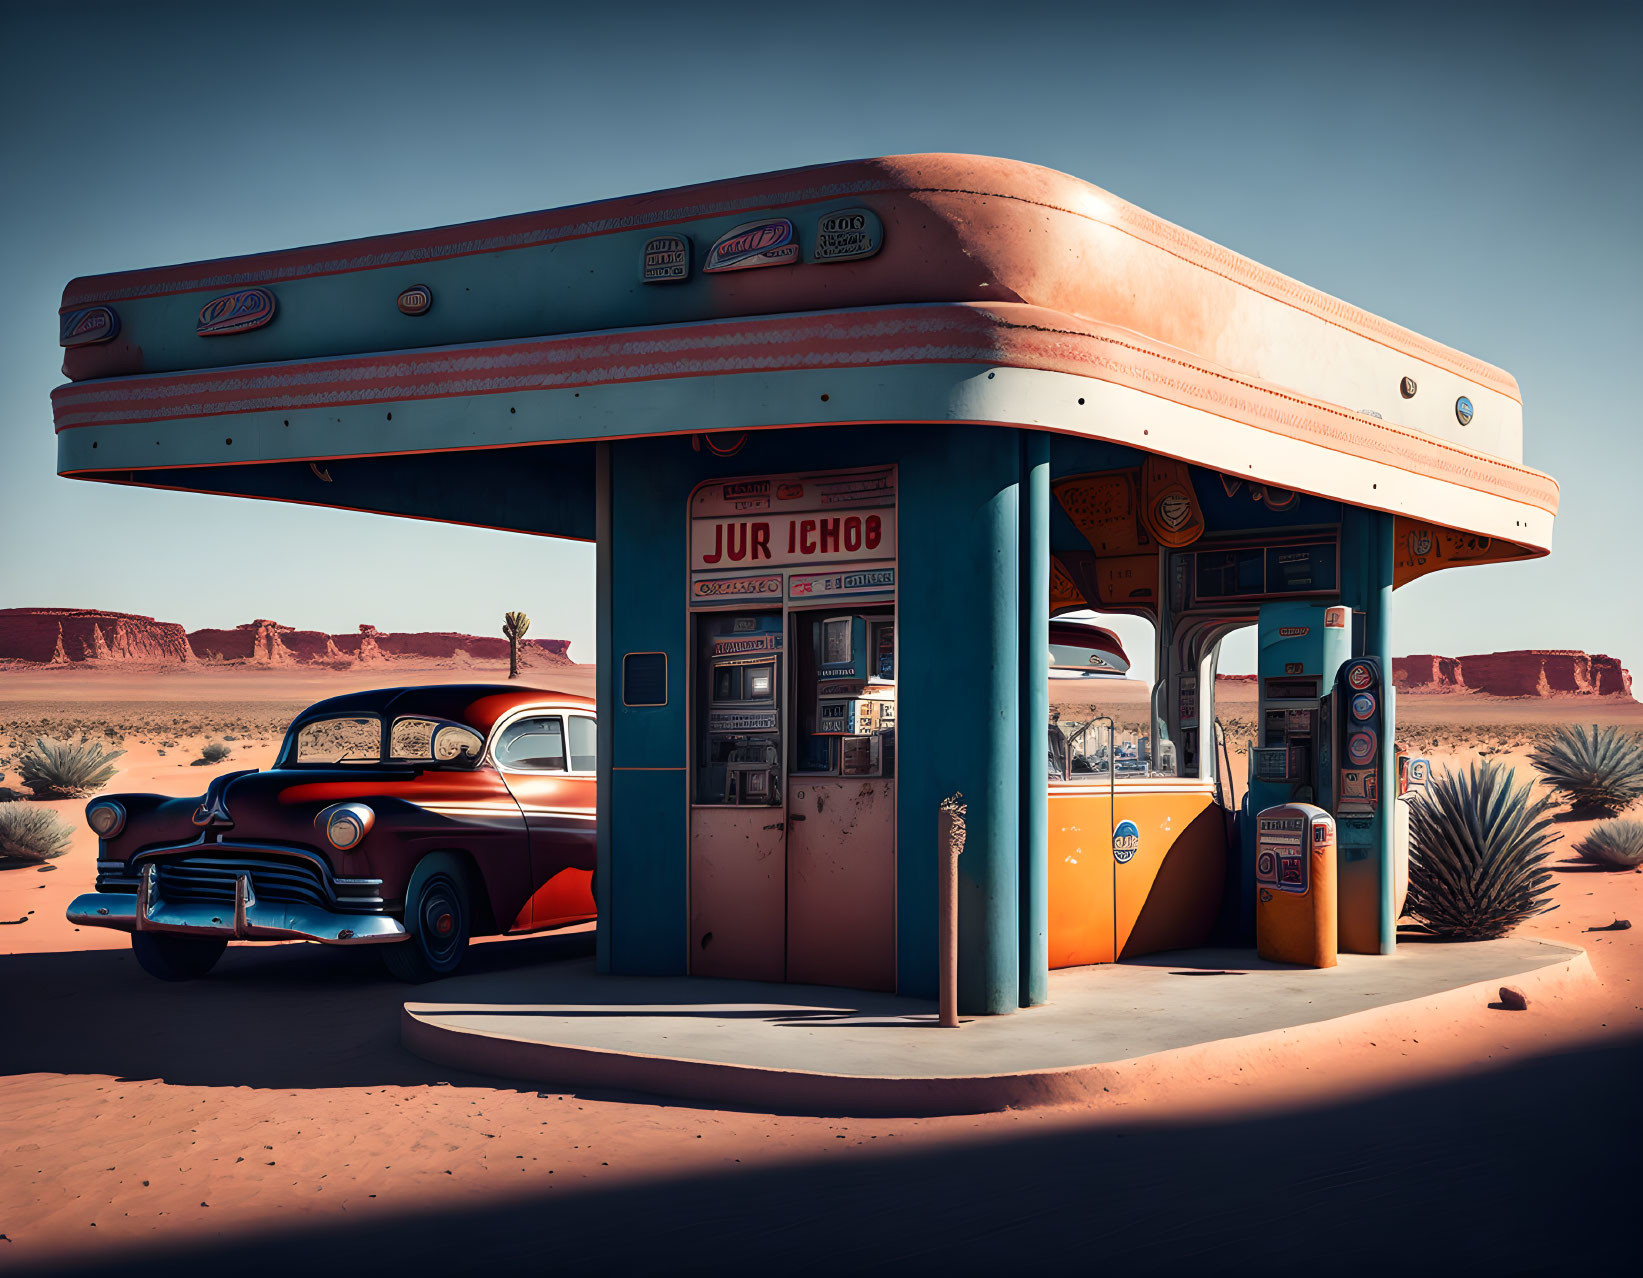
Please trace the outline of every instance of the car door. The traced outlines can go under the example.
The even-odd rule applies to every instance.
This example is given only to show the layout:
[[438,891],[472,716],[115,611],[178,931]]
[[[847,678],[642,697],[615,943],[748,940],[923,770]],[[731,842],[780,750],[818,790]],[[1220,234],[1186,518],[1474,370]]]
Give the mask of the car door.
[[520,929],[553,927],[594,916],[591,881],[596,862],[596,723],[591,713],[568,708],[541,708],[520,713],[504,723],[495,740],[493,756],[500,773],[524,814],[529,839],[531,890],[530,903],[520,918]]

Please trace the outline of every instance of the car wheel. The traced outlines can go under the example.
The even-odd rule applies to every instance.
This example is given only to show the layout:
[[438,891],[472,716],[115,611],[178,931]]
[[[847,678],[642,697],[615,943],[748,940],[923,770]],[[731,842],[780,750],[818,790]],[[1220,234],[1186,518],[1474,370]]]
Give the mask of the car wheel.
[[405,941],[382,947],[383,962],[395,978],[411,983],[422,983],[454,973],[465,955],[471,931],[472,918],[465,878],[460,866],[443,857],[438,867],[419,866],[408,889],[404,922],[409,936]]
[[154,932],[133,932],[131,936],[132,950],[140,966],[149,974],[161,980],[176,982],[190,980],[204,976],[213,968],[224,952],[227,943],[225,939]]

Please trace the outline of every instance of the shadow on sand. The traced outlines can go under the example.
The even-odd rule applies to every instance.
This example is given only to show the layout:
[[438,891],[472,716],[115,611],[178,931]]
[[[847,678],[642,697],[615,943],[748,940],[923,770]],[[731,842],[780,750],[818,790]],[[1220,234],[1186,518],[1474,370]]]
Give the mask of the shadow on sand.
[[[0,997],[9,1005],[4,1034],[0,1034],[0,1073],[93,1073],[187,1085],[289,1088],[421,1084],[456,1079],[451,1070],[418,1059],[399,1047],[399,1011],[406,1001],[439,999],[446,981],[411,987],[391,979],[370,950],[298,945],[232,946],[209,978],[171,985],[146,976],[127,949],[0,956]],[[558,961],[589,957],[595,948],[592,931],[577,931],[480,944],[471,949],[460,976],[544,965],[547,974]]]
[[271,1228],[125,1254],[121,1276],[182,1273],[287,1274],[321,1266],[328,1272],[514,1272],[550,1261],[555,1272],[696,1274],[975,1273],[1108,1270],[1123,1274],[1328,1274],[1582,1272],[1617,1261],[1634,1242],[1633,1164],[1643,1040],[1630,1040],[1392,1093],[1255,1116],[1183,1123],[1161,1114],[1101,1125],[1080,1124],[1073,1115],[1028,1134],[951,1140],[902,1154],[880,1139],[869,1154],[845,1148],[823,1160],[685,1176],[655,1168],[640,1182],[558,1188],[494,1199],[482,1209],[421,1200],[413,1208],[344,1224],[293,1215]]

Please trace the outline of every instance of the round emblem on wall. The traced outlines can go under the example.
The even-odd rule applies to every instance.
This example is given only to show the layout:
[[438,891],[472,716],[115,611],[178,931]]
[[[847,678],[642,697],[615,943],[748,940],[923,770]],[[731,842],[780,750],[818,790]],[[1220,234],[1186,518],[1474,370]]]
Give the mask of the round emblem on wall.
[[1366,691],[1353,696],[1351,703],[1351,711],[1354,718],[1361,721],[1370,719],[1375,712],[1376,704],[1374,696]]
[[1414,397],[1417,392],[1417,384],[1414,378],[1406,376],[1402,378],[1400,385],[1400,392],[1403,398],[1409,399]]
[[1172,531],[1178,530],[1188,522],[1192,513],[1191,504],[1185,495],[1177,493],[1168,493],[1160,501],[1157,508],[1158,519]]
[[1353,765],[1361,767],[1370,763],[1374,758],[1377,746],[1375,734],[1365,731],[1354,732],[1349,738],[1347,745],[1347,754]]
[[1113,834],[1113,853],[1115,861],[1121,864],[1126,864],[1135,856],[1139,847],[1139,829],[1133,821],[1125,820],[1116,827]]
[[406,316],[419,316],[426,313],[431,307],[433,300],[431,289],[424,285],[413,285],[402,291],[397,297],[397,307]]
[[1473,406],[1469,398],[1463,396],[1457,399],[1455,406],[1456,417],[1460,424],[1464,426],[1469,424],[1473,417]]
[[1372,668],[1364,664],[1359,664],[1352,667],[1348,675],[1348,682],[1351,688],[1358,692],[1366,690],[1373,684],[1373,675]]

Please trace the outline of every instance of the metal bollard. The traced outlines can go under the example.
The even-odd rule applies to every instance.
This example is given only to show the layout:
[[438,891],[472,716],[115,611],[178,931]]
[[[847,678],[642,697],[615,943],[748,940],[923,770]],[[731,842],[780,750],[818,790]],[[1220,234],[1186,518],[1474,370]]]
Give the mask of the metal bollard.
[[938,814],[938,844],[941,861],[938,876],[938,935],[939,1027],[959,1028],[957,980],[958,972],[958,857],[962,853],[966,837],[965,814],[968,808],[961,802],[962,794],[956,793],[940,802]]

